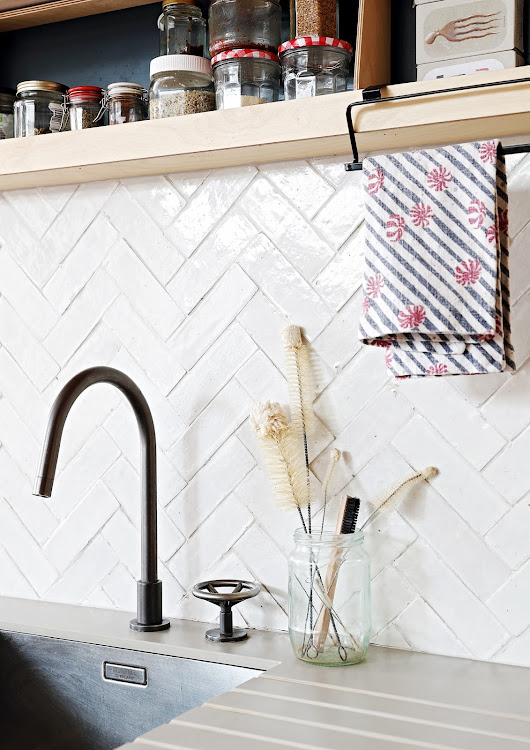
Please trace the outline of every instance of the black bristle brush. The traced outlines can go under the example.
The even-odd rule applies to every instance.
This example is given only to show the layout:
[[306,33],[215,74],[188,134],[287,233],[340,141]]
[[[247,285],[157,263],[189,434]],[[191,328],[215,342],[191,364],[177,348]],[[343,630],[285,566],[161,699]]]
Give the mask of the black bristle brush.
[[[330,624],[330,606],[333,602],[338,577],[337,573],[340,565],[340,549],[337,547],[332,551],[327,568],[325,584],[324,586],[329,602],[328,606],[323,606],[316,624],[314,644],[318,651],[322,651],[324,647]],[[359,514],[360,504],[359,498],[355,498],[345,495],[341,499],[337,521],[335,530],[335,534],[351,534],[355,532]]]

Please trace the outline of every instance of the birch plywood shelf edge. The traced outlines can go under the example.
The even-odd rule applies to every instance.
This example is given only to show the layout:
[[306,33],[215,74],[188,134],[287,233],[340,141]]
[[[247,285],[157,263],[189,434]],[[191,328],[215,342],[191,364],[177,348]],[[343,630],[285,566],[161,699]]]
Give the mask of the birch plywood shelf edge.
[[[348,103],[362,99],[359,91],[322,97],[110,127],[0,142],[0,190],[55,185],[280,161],[345,154],[350,150],[345,113]],[[383,97],[415,92],[427,92],[499,80],[502,85],[487,89],[428,96],[402,102],[370,104],[353,109],[359,149],[364,152],[400,148],[415,148],[443,143],[512,136],[530,132],[530,82],[510,84],[510,80],[530,77],[529,67],[439,81],[389,86],[383,90]]]
[[23,8],[1,11],[1,0],[0,1],[0,32],[6,32],[78,18],[155,3],[160,0],[57,0],[40,4],[27,6]]

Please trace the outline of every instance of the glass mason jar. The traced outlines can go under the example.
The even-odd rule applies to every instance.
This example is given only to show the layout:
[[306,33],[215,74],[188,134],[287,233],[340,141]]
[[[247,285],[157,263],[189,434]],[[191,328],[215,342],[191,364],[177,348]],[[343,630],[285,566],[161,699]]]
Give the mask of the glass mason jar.
[[33,80],[19,83],[17,87],[16,101],[14,106],[15,134],[17,138],[61,132],[64,118],[64,103],[67,87],[61,84],[53,82]]
[[281,8],[279,0],[213,0],[209,9],[210,55],[213,57],[224,51],[248,48],[268,51],[276,54],[281,41]]
[[129,82],[118,82],[110,84],[107,89],[106,104],[109,114],[109,125],[114,125],[147,120],[146,99],[147,92],[141,85]]
[[104,124],[103,91],[100,87],[86,86],[79,86],[68,90],[68,110],[70,127],[71,131],[93,128]]
[[216,56],[212,60],[217,109],[226,109],[242,107],[278,101],[279,97],[281,74],[279,59],[275,54],[258,50],[235,50],[228,52],[223,52]]
[[163,10],[158,20],[159,36],[159,52],[160,56],[171,54],[185,54],[203,57],[207,50],[206,41],[206,20],[203,16],[200,8],[195,5],[193,0],[182,2],[175,0],[163,0],[162,6]]
[[317,36],[321,36],[335,38],[338,32],[337,15],[337,0],[290,0],[290,28],[292,37]]
[[204,58],[187,55],[168,55],[159,57],[151,61],[151,66],[150,70],[151,82],[149,93],[149,119],[156,119],[210,111],[215,109],[215,99],[212,74],[210,61]]
[[13,89],[0,87],[0,140],[2,140],[14,137],[14,105],[16,92]]
[[371,634],[370,561],[363,548],[363,534],[359,531],[352,534],[335,534],[331,532],[320,534],[307,534],[300,529],[295,532],[295,547],[289,558],[289,634],[294,653],[300,660],[321,665],[345,665],[358,663],[365,658]]
[[353,50],[350,44],[341,40],[322,37],[316,37],[305,37],[285,42],[279,49],[284,87],[285,100],[296,99],[347,91],[349,68]]

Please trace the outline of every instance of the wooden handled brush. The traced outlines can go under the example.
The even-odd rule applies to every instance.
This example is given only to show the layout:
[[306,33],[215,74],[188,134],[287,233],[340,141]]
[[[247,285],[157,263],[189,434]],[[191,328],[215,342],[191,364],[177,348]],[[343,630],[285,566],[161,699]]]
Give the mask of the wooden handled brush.
[[[327,596],[327,603],[323,606],[315,627],[314,645],[319,652],[323,650],[325,641],[329,630],[330,620],[330,611],[334,598],[338,577],[338,572],[340,564],[340,549],[334,547],[327,568],[324,590]],[[346,495],[342,497],[335,530],[335,534],[350,534],[355,531],[360,507],[360,500]]]

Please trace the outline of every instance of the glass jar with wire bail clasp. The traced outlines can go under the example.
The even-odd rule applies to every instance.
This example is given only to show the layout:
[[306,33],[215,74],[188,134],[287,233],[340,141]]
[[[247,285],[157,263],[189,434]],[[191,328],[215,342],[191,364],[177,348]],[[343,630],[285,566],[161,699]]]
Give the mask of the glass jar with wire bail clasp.
[[90,86],[78,86],[68,90],[67,100],[68,119],[71,131],[82,130],[100,126],[104,124],[104,111],[103,91],[100,87]]
[[347,42],[334,38],[314,36],[293,39],[282,44],[279,49],[285,96],[287,100],[311,97],[347,91],[349,76],[349,69],[353,51],[353,47]]
[[213,70],[217,109],[229,109],[273,102],[278,101],[280,89],[281,71],[277,55],[259,50],[243,49],[220,53],[212,59],[212,66]]
[[311,663],[330,666],[356,664],[364,659],[368,649],[371,632],[370,561],[363,547],[364,536],[361,530],[347,535],[328,532],[310,534],[299,528],[295,533],[295,546],[289,558],[289,634],[293,650],[298,659]]
[[67,87],[59,83],[49,81],[31,80],[18,83],[14,110],[15,138],[27,137],[55,133],[59,133],[62,129],[66,129],[64,123],[64,104]]
[[105,105],[109,115],[109,125],[115,125],[142,121],[147,119],[147,91],[139,84],[128,82],[117,82],[108,85],[105,100]]

